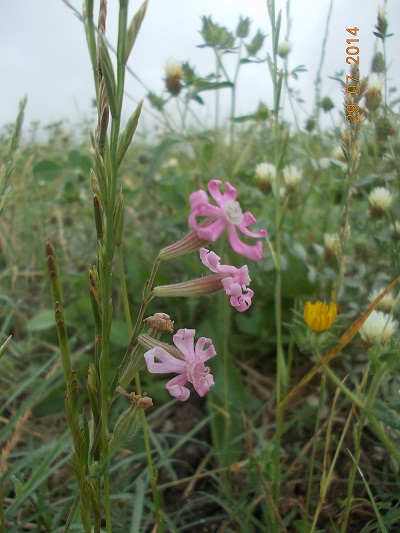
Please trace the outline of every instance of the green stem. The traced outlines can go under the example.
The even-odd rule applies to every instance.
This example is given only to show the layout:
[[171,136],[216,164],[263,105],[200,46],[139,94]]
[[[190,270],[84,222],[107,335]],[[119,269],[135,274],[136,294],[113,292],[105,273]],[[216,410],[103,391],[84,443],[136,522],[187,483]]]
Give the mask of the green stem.
[[6,533],[6,526],[4,510],[3,498],[3,494],[2,487],[0,487],[0,511],[1,529],[1,533]]
[[[155,509],[156,520],[159,533],[163,533],[164,529],[162,520],[160,499],[156,482],[157,476],[153,466],[152,455],[145,412],[142,408],[141,412],[142,428],[145,446],[150,478],[151,487]],[[123,261],[121,248],[119,245],[117,252],[122,294],[124,305],[125,319],[130,337],[135,339],[130,314]],[[158,258],[154,263],[150,278],[147,284],[146,291],[147,295],[150,289],[151,290],[160,260]],[[138,316],[136,323],[135,330],[137,332],[141,323],[148,301],[144,294],[141,308],[142,314]],[[135,374],[135,383],[137,394],[141,396],[142,392],[140,378],[139,374]]]
[[235,137],[235,124],[234,120],[235,116],[237,85],[238,77],[241,64],[242,40],[241,38],[240,41],[237,62],[233,82],[231,102],[230,125],[230,135],[229,158],[229,175],[231,179],[233,176],[233,168],[234,166],[233,161],[233,157]]
[[378,421],[372,413],[366,409],[366,405],[343,384],[340,380],[329,367],[326,367],[326,371],[328,376],[335,384],[351,401],[365,413],[373,429],[377,436],[390,453],[391,453],[398,463],[400,463],[400,453],[389,439],[384,431],[380,425]]
[[316,455],[318,444],[318,436],[320,424],[321,416],[322,409],[324,404],[326,387],[326,374],[327,373],[323,372],[321,382],[319,398],[314,431],[312,449],[309,466],[309,470],[307,488],[306,494],[305,513],[305,518],[308,522],[309,511],[310,507],[311,494],[313,483],[313,474]]

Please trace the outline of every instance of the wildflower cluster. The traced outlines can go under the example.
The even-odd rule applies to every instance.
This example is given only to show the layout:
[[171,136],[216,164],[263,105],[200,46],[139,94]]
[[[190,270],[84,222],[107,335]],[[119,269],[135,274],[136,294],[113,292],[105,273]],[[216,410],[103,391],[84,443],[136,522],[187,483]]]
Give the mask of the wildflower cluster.
[[[249,211],[243,213],[237,198],[237,190],[228,182],[224,182],[225,192],[220,192],[221,180],[210,180],[208,187],[209,193],[217,205],[210,202],[207,193],[203,190],[193,192],[190,197],[191,212],[187,220],[192,231],[186,237],[162,250],[159,255],[159,259],[168,259],[192,252],[199,251],[201,261],[214,275],[175,284],[154,287],[151,294],[160,297],[181,297],[205,295],[222,290],[229,296],[231,305],[240,313],[249,309],[254,292],[249,288],[250,280],[247,264],[240,267],[222,264],[219,256],[205,247],[206,244],[215,242],[226,230],[230,244],[235,252],[257,262],[262,256],[262,244],[259,240],[255,245],[248,244],[239,239],[238,231],[247,237],[259,239],[266,235],[266,229],[255,232],[248,229],[257,221]],[[209,368],[204,365],[205,361],[217,355],[211,340],[201,337],[194,346],[195,329],[179,329],[173,338],[175,348],[140,336],[139,341],[152,348],[143,355],[150,373],[177,373],[178,375],[167,383],[166,388],[172,396],[184,401],[188,399],[190,392],[184,385],[189,381],[200,396],[204,396],[215,383]]]

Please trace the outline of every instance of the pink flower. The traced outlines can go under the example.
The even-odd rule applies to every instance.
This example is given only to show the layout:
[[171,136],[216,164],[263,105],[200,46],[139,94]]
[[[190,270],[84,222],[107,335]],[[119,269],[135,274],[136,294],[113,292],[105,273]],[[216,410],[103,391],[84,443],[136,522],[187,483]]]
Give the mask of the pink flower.
[[200,248],[200,257],[203,264],[209,268],[212,272],[220,274],[224,276],[221,281],[226,294],[231,297],[230,300],[231,305],[241,312],[245,311],[251,306],[251,299],[255,293],[246,286],[251,282],[248,272],[248,268],[246,264],[239,269],[230,265],[220,265],[220,256],[204,248]]
[[[220,180],[210,180],[208,186],[208,190],[218,206],[213,205],[209,202],[207,194],[203,189],[192,193],[190,197],[191,213],[188,220],[190,227],[197,232],[198,237],[209,242],[215,242],[227,227],[229,241],[234,251],[244,256],[254,260],[260,260],[262,256],[262,243],[259,242],[255,245],[250,245],[246,244],[240,240],[237,234],[237,229],[245,235],[254,238],[261,238],[267,234],[266,230],[262,229],[257,233],[250,231],[248,227],[256,222],[255,217],[248,211],[243,214],[240,205],[236,200],[237,194],[236,190],[229,182],[225,182],[226,191],[222,194],[217,187],[222,183]],[[198,216],[212,217],[198,225],[197,219]]]
[[[182,359],[178,359],[166,351],[163,347],[157,346],[144,354],[144,356],[148,370],[152,373],[168,373],[173,372],[179,374],[166,384],[166,388],[171,395],[182,401],[187,400],[190,394],[190,390],[183,385],[188,381],[193,384],[195,391],[202,397],[209,392],[210,388],[214,385],[214,380],[209,368],[203,363],[217,354],[211,340],[203,337],[199,339],[194,348],[194,343],[195,329],[179,329],[173,337],[173,341],[182,356]],[[206,344],[210,345],[205,349],[204,348]],[[155,362],[156,358],[160,362]]]

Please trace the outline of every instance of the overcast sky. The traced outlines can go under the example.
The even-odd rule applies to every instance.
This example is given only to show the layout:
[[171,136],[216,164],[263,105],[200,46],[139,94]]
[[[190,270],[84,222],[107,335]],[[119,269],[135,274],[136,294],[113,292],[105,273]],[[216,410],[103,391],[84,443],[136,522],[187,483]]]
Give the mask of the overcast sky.
[[[38,120],[43,125],[63,119],[71,128],[77,123],[92,116],[93,81],[82,24],[61,0],[0,0],[0,58],[1,72],[0,95],[0,126],[15,120],[19,99],[26,94],[28,98],[25,123],[27,129],[31,120]],[[215,21],[235,30],[240,14],[251,17],[253,35],[258,27],[266,34],[271,34],[265,0],[150,0],[148,10],[139,36],[128,64],[152,91],[161,94],[163,90],[164,67],[168,59],[173,58],[179,61],[189,60],[199,74],[206,75],[214,70],[214,58],[211,50],[196,48],[200,43],[201,15],[211,15]],[[345,62],[346,52],[346,27],[359,27],[360,66],[362,75],[368,75],[374,46],[380,43],[372,34],[378,8],[384,0],[334,0],[323,73],[322,95],[328,95],[340,106],[341,97],[339,85],[327,77],[341,70],[349,70]],[[315,75],[320,58],[330,0],[290,0],[292,25],[290,39],[294,48],[288,59],[290,68],[303,63],[309,71],[301,74],[298,82],[292,80],[292,86],[299,89],[309,108],[313,100]],[[260,100],[271,106],[271,85],[266,64],[244,66],[239,80],[238,115],[254,111]],[[387,40],[387,51],[391,65],[389,74],[395,86],[400,84],[400,36],[398,30],[400,19],[400,0],[388,0],[387,8],[389,29],[396,35]],[[118,0],[108,0],[109,18],[107,32],[108,37],[114,44]],[[128,75],[126,89],[130,96],[138,100],[146,95],[146,90]],[[206,106],[197,110],[205,121],[213,116],[213,99],[209,98]],[[282,9],[283,20],[282,37],[286,32],[286,1],[277,0],[277,6]],[[131,0],[130,9],[133,14],[142,2]],[[271,39],[267,38],[264,45],[264,53],[271,51]],[[126,100],[126,114],[134,109],[134,102]],[[76,8],[81,9],[82,0],[70,0]],[[151,118],[144,113],[146,126],[151,124]],[[306,115],[300,115],[303,124]]]

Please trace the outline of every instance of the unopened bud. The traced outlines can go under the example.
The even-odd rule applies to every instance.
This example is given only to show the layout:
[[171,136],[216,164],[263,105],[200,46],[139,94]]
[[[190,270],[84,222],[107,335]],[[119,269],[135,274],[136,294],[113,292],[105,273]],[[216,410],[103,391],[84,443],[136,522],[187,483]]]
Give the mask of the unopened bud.
[[208,244],[208,241],[199,238],[196,231],[193,230],[187,235],[178,241],[162,249],[159,253],[159,258],[163,260],[167,260],[189,253],[196,251]]
[[174,284],[158,286],[153,289],[152,294],[157,297],[181,297],[200,296],[214,293],[223,289],[221,279],[222,281],[223,276],[219,275],[209,276],[185,282]]
[[[126,442],[132,438],[140,427],[140,409],[147,409],[153,406],[152,399],[146,396],[142,397],[133,393],[127,395],[132,402],[130,407],[124,412],[120,416],[115,424],[114,431],[109,442],[109,446],[108,449],[110,457],[120,449],[123,445]],[[120,387],[117,391],[121,392]]]

